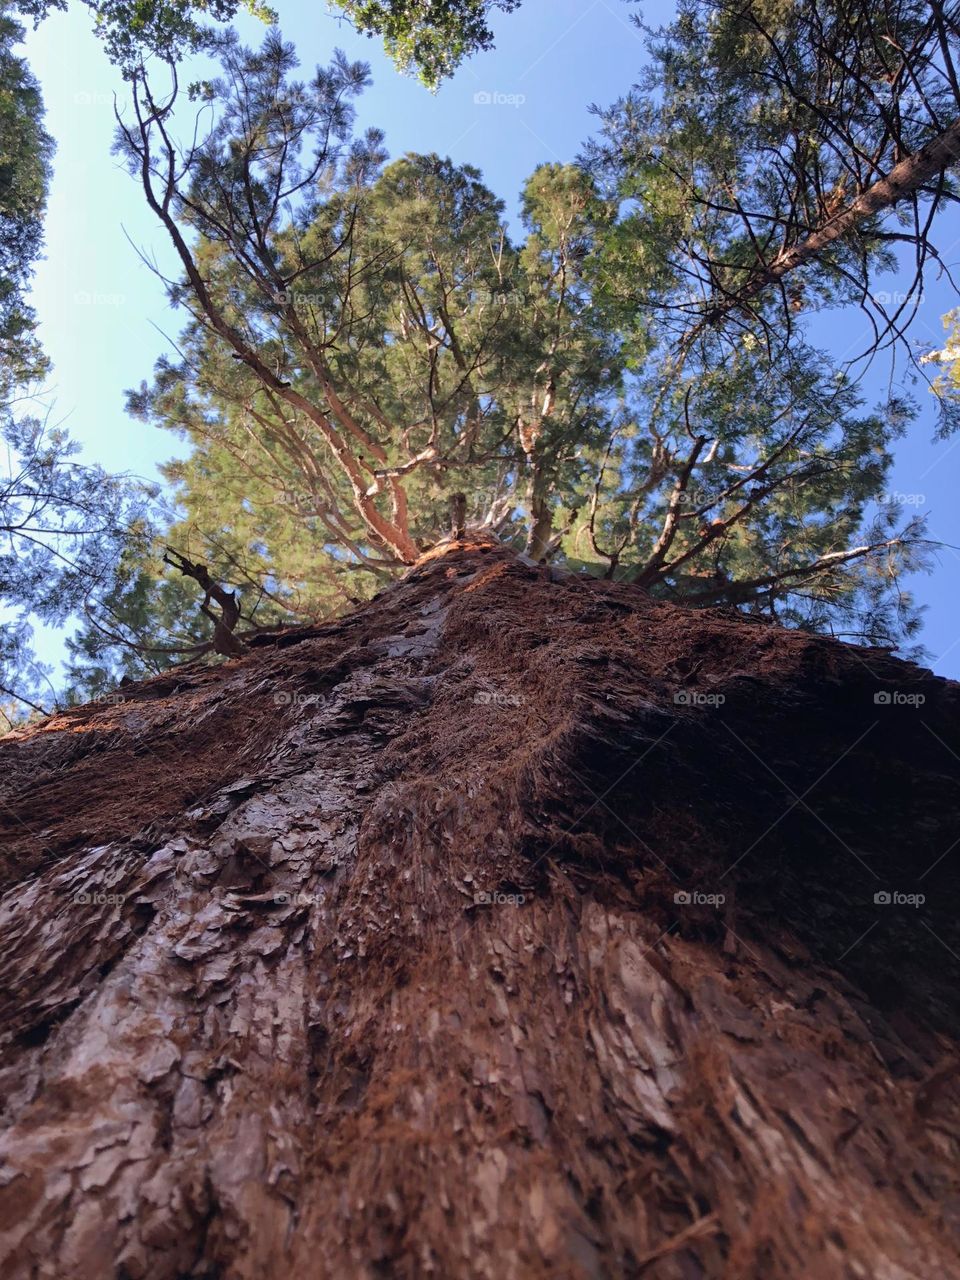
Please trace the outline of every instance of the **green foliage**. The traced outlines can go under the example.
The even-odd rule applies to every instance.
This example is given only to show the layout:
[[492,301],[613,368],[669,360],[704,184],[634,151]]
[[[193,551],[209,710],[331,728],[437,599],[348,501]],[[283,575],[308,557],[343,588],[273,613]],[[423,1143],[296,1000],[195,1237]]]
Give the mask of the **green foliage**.
[[914,634],[917,623],[910,602],[898,589],[898,576],[923,564],[922,521],[898,528],[896,509],[885,503],[891,457],[889,446],[915,415],[912,405],[896,401],[866,415],[852,386],[833,371],[825,354],[799,347],[772,363],[761,349],[743,349],[724,365],[707,371],[690,358],[671,367],[652,359],[630,382],[629,411],[605,461],[611,477],[590,502],[590,523],[562,544],[569,558],[581,562],[591,549],[611,575],[631,577],[661,596],[703,606],[726,604],[791,625],[838,632],[883,643]]
[[0,17],[0,438],[4,442],[0,479],[0,723],[6,724],[52,700],[49,672],[33,655],[33,634],[37,622],[60,627],[109,576],[138,500],[132,489],[98,469],[75,462],[76,447],[63,432],[29,418],[16,419],[11,406],[17,389],[44,373],[47,365],[34,336],[35,319],[25,300],[34,261],[40,252],[52,143],[43,128],[41,95],[25,64],[14,52],[23,30],[5,11]]
[[23,59],[13,51],[23,37],[23,29],[5,11],[0,14],[0,401],[6,404],[14,386],[43,374],[45,363],[34,336],[35,320],[24,296],[42,242],[42,224],[53,144],[43,128],[43,110],[40,92]]
[[[542,165],[523,192],[524,237],[515,244],[503,226],[503,208],[475,170],[431,155],[410,155],[387,165],[379,135],[353,136],[351,99],[365,84],[365,69],[338,59],[306,85],[294,79],[295,54],[274,34],[257,54],[228,45],[222,78],[209,88],[217,122],[193,150],[177,187],[147,190],[180,252],[186,278],[170,282],[171,299],[190,314],[174,360],[160,361],[153,383],[131,395],[131,411],[188,439],[192,453],[166,469],[178,507],[168,539],[242,594],[245,625],[328,615],[370,595],[411,556],[448,533],[452,495],[466,494],[468,524],[496,529],[538,559],[559,556],[591,572],[630,577],[655,593],[703,605],[724,603],[785,621],[886,642],[912,633],[917,623],[897,576],[921,558],[920,525],[899,529],[883,502],[892,441],[913,413],[903,402],[866,414],[846,377],[801,339],[774,346],[746,325],[678,348],[671,308],[629,305],[681,287],[670,249],[692,217],[682,189],[654,166],[617,174],[605,193],[581,166]],[[132,171],[168,172],[163,147],[147,126],[120,139]],[[146,597],[161,590],[153,559],[129,604],[131,626]],[[712,137],[686,143],[692,167],[712,156]],[[728,244],[722,229],[700,228],[703,245]]]
[[[865,219],[782,279],[768,275],[775,254],[808,239],[901,154],[934,136],[952,110],[950,80],[931,71],[938,19],[916,0],[856,3],[823,13],[804,0],[688,0],[669,29],[652,37],[653,66],[638,90],[613,107],[587,165],[540,165],[523,190],[523,235],[514,241],[504,227],[502,206],[476,170],[427,153],[388,163],[379,132],[355,135],[352,103],[367,81],[366,69],[339,56],[307,82],[296,79],[296,53],[274,31],[255,53],[221,40],[223,74],[203,94],[214,125],[181,148],[171,137],[176,96],[163,103],[136,74],[140,117],[122,130],[118,146],[175,246],[184,274],[168,283],[171,301],[188,313],[177,349],[129,399],[132,413],[184,436],[192,451],[166,468],[176,512],[160,536],[238,594],[247,630],[349,609],[449,531],[453,496],[465,494],[468,525],[496,530],[536,559],[560,558],[589,572],[629,578],[656,594],[700,606],[723,604],[784,622],[884,644],[912,639],[919,620],[899,579],[925,562],[922,521],[902,524],[886,499],[892,445],[916,411],[901,399],[867,411],[848,376],[811,343],[806,317],[819,306],[860,304],[900,238],[925,249],[926,228]],[[93,689],[116,675],[114,641],[125,634],[127,675],[210,647],[193,583],[161,574],[156,538],[126,557],[114,593],[99,599],[116,624],[78,637],[76,679]],[[485,4],[429,6],[340,3],[362,30],[380,31],[400,63],[434,85],[469,51],[489,44]],[[903,317],[884,318],[876,345],[900,336]]]
[[110,592],[114,569],[125,549],[133,547],[143,522],[147,494],[120,478],[110,477],[101,468],[82,465],[73,460],[78,448],[61,430],[49,429],[32,420],[15,421],[8,418],[2,430],[5,446],[5,473],[0,480],[0,607],[4,621],[0,629],[0,694],[27,707],[48,706],[55,696],[48,669],[35,659],[31,643],[36,621],[59,628],[104,591]]
[[[338,60],[308,86],[284,80],[294,65],[290,49],[273,37],[256,56],[234,48],[225,62],[228,75],[211,90],[223,113],[209,136],[197,146],[179,193],[182,220],[198,237],[189,251],[171,216],[167,224],[184,264],[189,284],[172,283],[170,296],[192,312],[178,367],[162,365],[155,388],[134,398],[133,407],[179,428],[261,473],[302,517],[319,522],[332,547],[375,570],[416,556],[416,540],[434,541],[447,527],[446,501],[452,489],[471,492],[475,520],[496,507],[508,518],[515,489],[530,482],[549,451],[541,439],[570,440],[601,420],[598,406],[616,380],[615,343],[594,325],[578,283],[599,204],[582,172],[541,169],[527,199],[532,240],[522,252],[505,236],[501,206],[474,171],[431,156],[410,156],[385,169],[379,135],[351,140],[349,99],[363,84],[364,70]],[[137,170],[155,140],[146,130],[121,139],[132,169]]]
[[488,24],[488,14],[493,8],[509,12],[519,7],[520,0],[333,0],[360,32],[383,37],[386,51],[403,73],[415,72],[428,88],[435,90],[443,80],[452,74],[464,59],[475,53],[493,47],[493,34]]
[[[208,25],[203,19],[211,19],[218,24],[228,23],[242,8],[268,24],[276,20],[274,12],[263,0],[79,0],[94,16],[94,31],[102,43],[109,58],[128,74],[133,72],[144,56],[154,55],[177,62],[186,54],[213,47],[217,39],[217,29]],[[18,0],[17,9],[38,23],[52,10],[66,9],[68,0]]]
[[143,523],[118,549],[118,560],[104,580],[104,588],[85,602],[84,625],[67,641],[66,700],[74,703],[109,694],[120,680],[138,680],[181,663],[203,651],[210,630],[197,610],[199,591],[193,581],[177,575],[160,575],[161,548],[157,530]]
[[[619,227],[607,271],[608,292],[624,305],[671,317],[674,342],[690,342],[709,325],[735,345],[747,331],[772,346],[789,344],[807,316],[825,304],[863,307],[875,328],[870,351],[899,340],[918,305],[932,219],[938,207],[959,193],[949,169],[937,181],[904,188],[898,211],[858,217],[834,240],[819,234],[898,163],[941,134],[960,114],[957,70],[949,64],[953,21],[923,0],[858,0],[826,7],[807,0],[682,0],[677,19],[662,32],[647,33],[651,60],[636,89],[605,112],[603,136],[591,151],[591,161],[632,210]],[[894,247],[913,245],[917,264],[904,301],[890,312],[873,297],[872,282],[879,272],[895,267]],[[812,241],[818,249],[781,277],[776,267],[791,251]]]
[[939,370],[931,388],[945,407],[945,419],[948,428],[954,427],[960,415],[960,308],[943,316],[943,324],[947,335],[943,347],[921,358],[921,363],[935,365]]

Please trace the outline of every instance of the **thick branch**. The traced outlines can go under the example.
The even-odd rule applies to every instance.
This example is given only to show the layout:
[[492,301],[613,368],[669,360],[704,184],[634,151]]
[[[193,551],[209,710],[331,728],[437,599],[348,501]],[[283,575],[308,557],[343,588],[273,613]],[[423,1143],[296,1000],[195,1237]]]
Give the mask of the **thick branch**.
[[769,285],[779,282],[791,271],[816,258],[824,249],[864,220],[890,209],[960,160],[960,119],[931,142],[893,167],[888,175],[875,183],[850,204],[829,219],[801,242],[784,250],[769,264],[744,285],[712,307],[705,317],[688,335],[688,340],[697,335],[707,325],[717,325],[731,311],[752,301]]

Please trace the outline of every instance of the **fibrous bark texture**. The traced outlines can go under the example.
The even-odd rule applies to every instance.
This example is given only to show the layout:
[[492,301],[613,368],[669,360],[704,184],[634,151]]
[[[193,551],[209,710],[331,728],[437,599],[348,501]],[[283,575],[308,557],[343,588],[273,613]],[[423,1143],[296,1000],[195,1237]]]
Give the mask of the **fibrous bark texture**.
[[957,895],[959,687],[886,655],[712,611],[681,610],[623,584],[560,577],[493,545],[459,544],[417,565],[405,579],[346,619],[273,637],[244,658],[156,678],[12,736],[0,743],[3,1036],[0,1243],[4,1277],[138,1280],[603,1277],[915,1280],[958,1276]]

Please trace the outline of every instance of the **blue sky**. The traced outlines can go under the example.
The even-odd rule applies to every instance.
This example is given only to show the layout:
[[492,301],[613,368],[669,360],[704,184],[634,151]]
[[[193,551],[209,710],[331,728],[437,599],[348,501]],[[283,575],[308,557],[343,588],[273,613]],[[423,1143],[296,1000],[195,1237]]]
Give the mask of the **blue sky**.
[[[90,13],[76,9],[50,16],[26,41],[27,56],[44,92],[48,129],[58,143],[46,229],[46,256],[37,269],[34,296],[44,345],[54,364],[49,397],[55,401],[53,416],[84,446],[84,457],[114,469],[155,477],[155,465],[177,451],[175,437],[126,418],[122,391],[150,377],[154,361],[183,323],[166,305],[160,283],[138,256],[137,247],[173,270],[170,253],[135,184],[111,155],[114,93],[123,104],[125,87],[90,33]],[[608,104],[630,88],[645,58],[640,35],[629,20],[636,7],[622,0],[526,0],[515,14],[495,16],[497,49],[474,58],[435,96],[397,73],[374,41],[363,38],[312,0],[275,0],[284,36],[295,43],[306,72],[338,47],[371,63],[375,85],[360,99],[360,124],[383,127],[389,152],[432,151],[476,165],[513,214],[522,182],[540,161],[571,161],[596,126],[588,106]],[[933,443],[933,409],[929,407],[899,446],[891,488],[906,499],[908,511],[929,510],[931,536],[960,548],[960,504],[956,496],[960,437]],[[938,673],[960,677],[960,551],[942,549],[933,573],[911,583],[918,601],[928,606],[922,638]],[[818,317],[814,340],[840,355],[866,343],[866,319],[847,313]],[[948,284],[930,279],[912,337],[921,342],[940,343],[942,314],[960,302]],[[960,259],[960,219],[950,210],[939,223],[938,246],[948,265]],[[878,398],[889,380],[889,365],[877,363],[865,388]],[[647,22],[670,19],[674,4],[657,0],[642,5]],[[259,43],[263,27],[247,17],[237,23],[246,42]],[[904,285],[893,278],[877,286],[892,291]],[[50,638],[41,646],[50,658],[56,646]],[[187,69],[186,80],[206,70],[200,65]]]

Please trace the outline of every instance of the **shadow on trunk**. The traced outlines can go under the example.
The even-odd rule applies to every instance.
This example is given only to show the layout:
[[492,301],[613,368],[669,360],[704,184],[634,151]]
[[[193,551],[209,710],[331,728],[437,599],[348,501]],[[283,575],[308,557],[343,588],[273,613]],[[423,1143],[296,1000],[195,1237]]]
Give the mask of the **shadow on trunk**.
[[711,611],[683,611],[624,584],[569,578],[527,565],[494,543],[452,544],[347,619],[261,638],[245,657],[127,687],[107,702],[73,709],[2,741],[4,998],[2,1252],[8,1277],[531,1277],[957,1277],[957,983],[960,974],[956,863],[960,687],[889,656]]

